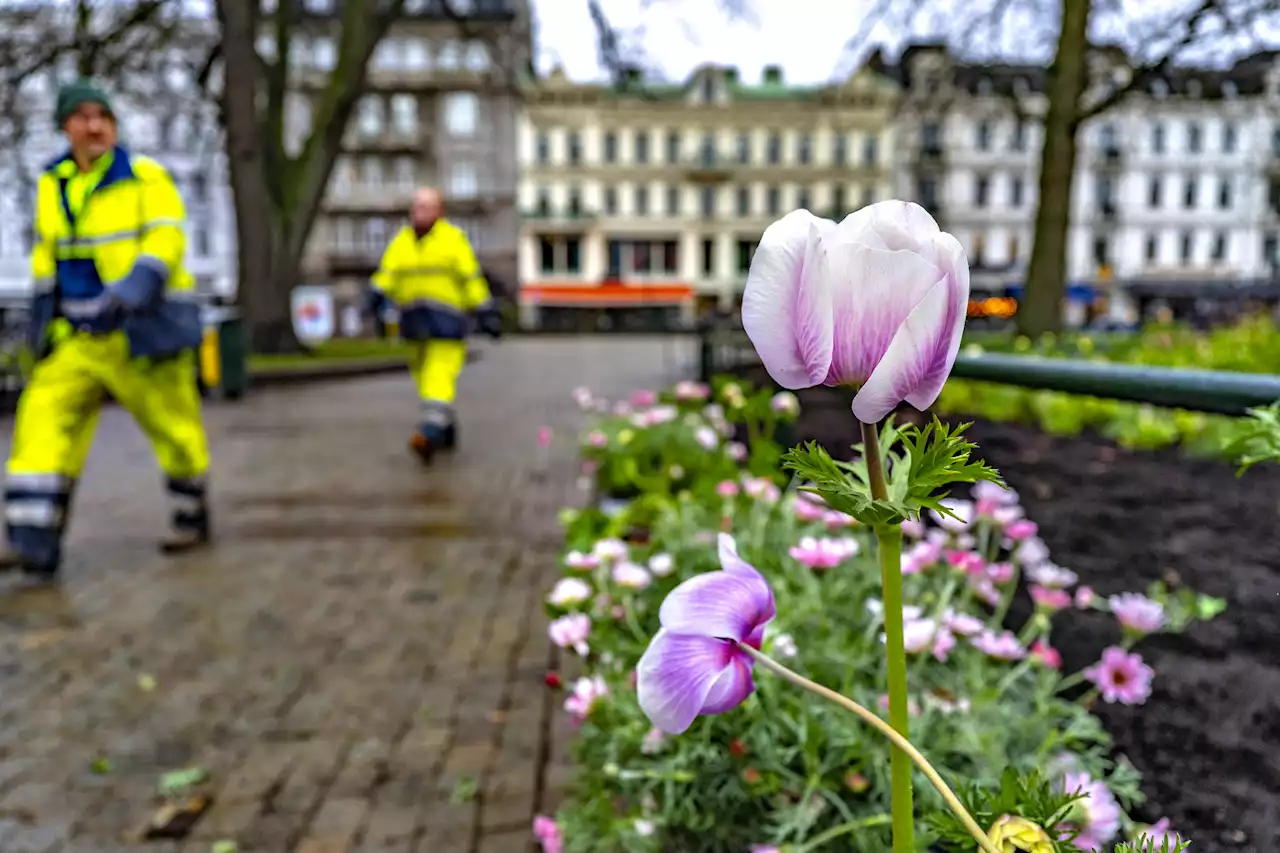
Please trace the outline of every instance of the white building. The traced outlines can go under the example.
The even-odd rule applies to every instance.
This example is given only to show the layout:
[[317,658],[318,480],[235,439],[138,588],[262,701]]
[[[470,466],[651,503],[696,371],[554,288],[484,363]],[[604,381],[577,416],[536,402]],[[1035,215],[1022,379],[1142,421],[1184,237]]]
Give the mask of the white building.
[[619,86],[571,83],[560,71],[528,85],[519,131],[521,231],[519,245],[522,321],[530,326],[592,325],[600,316],[594,309],[623,309],[616,319],[687,320],[700,308],[731,306],[740,295],[754,250],[765,227],[788,210],[801,207],[836,217],[893,193],[890,119],[898,91],[894,82],[867,70],[838,85],[802,88],[785,84],[780,68],[767,68],[760,84],[745,84],[733,68],[704,66],[676,85],[645,83],[635,73]]

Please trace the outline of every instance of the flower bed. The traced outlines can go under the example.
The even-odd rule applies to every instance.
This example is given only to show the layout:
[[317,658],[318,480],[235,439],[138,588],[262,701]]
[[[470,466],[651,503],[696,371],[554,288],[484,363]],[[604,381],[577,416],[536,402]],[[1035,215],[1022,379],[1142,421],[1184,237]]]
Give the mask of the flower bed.
[[[1129,448],[1150,449],[1177,446],[1197,455],[1219,456],[1250,424],[1240,419],[1049,391],[1036,391],[997,383],[950,379],[934,406],[934,411],[999,421],[1029,422],[1054,435],[1074,435],[1092,429]],[[1269,317],[1257,317],[1208,332],[1199,332],[1183,327],[1152,326],[1133,336],[1108,335],[1099,342],[1083,332],[1061,338],[1049,336],[1034,344],[1023,337],[1004,342],[990,339],[965,351],[977,353],[987,349],[1053,357],[1082,358],[1141,365],[1262,373],[1280,371],[1280,331]]]
[[[636,665],[659,628],[659,605],[678,583],[721,568],[728,543],[772,585],[777,613],[763,632],[763,651],[870,708],[882,707],[885,678],[879,579],[872,536],[851,518],[792,488],[778,468],[781,448],[767,437],[796,414],[796,399],[724,384],[710,402],[707,388],[686,382],[662,396],[641,394],[627,404],[600,404],[583,391],[578,404],[605,410],[583,438],[584,473],[600,482],[605,500],[582,512],[566,512],[565,576],[549,594],[552,639],[580,662],[581,674],[569,679],[564,707],[582,726],[573,750],[578,774],[561,811],[534,826],[546,851],[647,851],[676,853],[829,850],[889,851],[889,747],[884,739],[853,717],[758,671],[753,695],[735,711],[699,719],[684,735],[663,736],[641,711],[634,690]],[[1124,812],[1141,799],[1137,771],[1111,756],[1110,738],[1091,710],[1097,702],[1141,704],[1150,692],[1153,673],[1131,647],[1150,633],[1176,633],[1217,611],[1219,602],[1155,585],[1140,594],[1096,597],[1067,569],[1055,566],[1013,491],[980,483],[970,500],[947,503],[956,516],[903,525],[908,543],[902,559],[913,741],[951,780],[966,779],[997,799],[966,791],[987,826],[1020,799],[1005,771],[1047,770],[1058,789],[1085,795],[1059,820],[1060,850],[1108,850],[1141,829]],[[1123,626],[1123,639],[1078,673],[1062,673],[1052,628],[1082,610],[1107,612]],[[972,850],[948,835],[945,819],[925,819],[919,832],[954,849]],[[939,814],[943,803],[930,787],[917,786],[916,814]],[[1032,614],[1022,625],[1006,619],[1012,605],[1025,595]]]

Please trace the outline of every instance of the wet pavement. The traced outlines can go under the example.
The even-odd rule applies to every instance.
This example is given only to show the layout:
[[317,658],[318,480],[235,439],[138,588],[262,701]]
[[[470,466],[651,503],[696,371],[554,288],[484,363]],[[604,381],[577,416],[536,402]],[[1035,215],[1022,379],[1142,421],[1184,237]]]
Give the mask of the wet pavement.
[[[424,471],[404,446],[417,408],[407,374],[263,391],[239,403],[211,403],[206,412],[214,460],[215,549],[168,559],[154,549],[166,518],[160,478],[147,443],[121,410],[105,411],[75,507],[62,587],[30,591],[0,579],[0,850],[4,853],[211,853],[526,853],[531,814],[553,806],[565,731],[556,697],[542,686],[550,659],[541,597],[557,572],[557,508],[583,499],[575,484],[574,437],[582,420],[569,395],[577,384],[614,395],[679,377],[693,351],[688,343],[653,339],[533,338],[490,345],[462,378],[460,450]],[[138,841],[157,804],[158,779],[187,766],[206,770],[210,779],[190,792],[211,795],[213,803],[180,841]],[[556,431],[551,450],[539,452],[534,435],[544,423]]]

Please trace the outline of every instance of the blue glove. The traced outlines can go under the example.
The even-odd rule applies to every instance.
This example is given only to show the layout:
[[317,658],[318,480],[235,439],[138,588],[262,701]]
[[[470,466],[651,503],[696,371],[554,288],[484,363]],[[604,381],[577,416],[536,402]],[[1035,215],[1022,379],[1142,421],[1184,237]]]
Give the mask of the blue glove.
[[503,333],[501,313],[495,308],[485,308],[475,312],[476,326],[477,330],[496,340],[501,338]]

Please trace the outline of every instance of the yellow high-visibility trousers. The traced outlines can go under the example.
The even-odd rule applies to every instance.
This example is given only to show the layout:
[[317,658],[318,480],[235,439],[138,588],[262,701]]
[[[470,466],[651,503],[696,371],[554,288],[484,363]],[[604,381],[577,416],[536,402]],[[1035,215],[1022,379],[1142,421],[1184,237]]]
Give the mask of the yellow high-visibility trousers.
[[410,354],[410,370],[420,398],[420,418],[419,431],[429,442],[442,443],[454,425],[454,405],[458,379],[466,361],[466,342],[459,340],[429,340],[416,343]]
[[5,515],[10,547],[37,565],[57,565],[72,491],[86,462],[104,395],[109,394],[134,418],[151,441],[161,469],[166,476],[175,529],[203,529],[208,525],[206,487],[209,457],[195,372],[194,353],[186,352],[162,360],[130,359],[127,339],[123,331],[104,335],[77,334],[56,344],[51,353],[37,364],[19,400],[5,487]]

